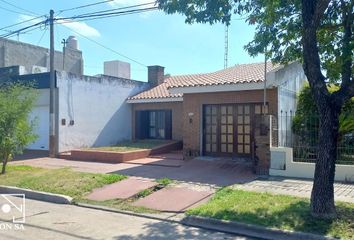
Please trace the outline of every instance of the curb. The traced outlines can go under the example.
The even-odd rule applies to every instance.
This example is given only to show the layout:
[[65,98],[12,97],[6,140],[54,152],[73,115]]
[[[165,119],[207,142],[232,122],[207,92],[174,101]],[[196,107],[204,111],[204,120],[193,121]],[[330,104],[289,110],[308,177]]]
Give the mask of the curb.
[[291,231],[268,228],[260,226],[231,221],[220,220],[209,218],[197,216],[187,216],[182,219],[181,223],[190,226],[202,228],[210,230],[214,230],[227,233],[239,234],[245,236],[253,237],[270,240],[297,240],[301,239],[312,240],[333,240],[336,238],[327,237],[310,233],[296,232]]
[[35,191],[27,189],[20,188],[7,186],[0,185],[0,194],[24,194],[26,198],[36,200],[54,203],[61,204],[72,204],[73,200],[71,197],[63,195],[58,194],[46,193],[48,192]]
[[200,228],[202,229],[234,234],[251,237],[270,240],[297,240],[301,239],[308,240],[335,240],[335,238],[327,237],[320,235],[313,234],[309,233],[297,232],[275,229],[249,224],[241,223],[232,221],[228,221],[215,219],[197,216],[188,216],[180,217],[181,213],[175,216],[164,218],[156,214],[134,213],[136,212],[125,211],[112,208],[89,204],[81,203],[75,203],[76,206],[87,208],[122,214],[138,217],[146,218],[173,223],[180,224],[187,226]]

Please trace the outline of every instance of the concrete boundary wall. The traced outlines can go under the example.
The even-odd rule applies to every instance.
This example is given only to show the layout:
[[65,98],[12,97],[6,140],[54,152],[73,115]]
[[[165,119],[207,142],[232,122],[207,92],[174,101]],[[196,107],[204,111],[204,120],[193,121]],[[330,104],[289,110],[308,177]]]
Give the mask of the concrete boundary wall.
[[[315,167],[315,163],[293,162],[293,149],[284,147],[271,147],[271,166],[269,170],[269,175],[274,176],[279,176],[301,178],[308,178],[313,179],[314,175]],[[341,165],[337,164],[336,167],[335,180],[337,181],[350,182],[354,182],[354,165]]]

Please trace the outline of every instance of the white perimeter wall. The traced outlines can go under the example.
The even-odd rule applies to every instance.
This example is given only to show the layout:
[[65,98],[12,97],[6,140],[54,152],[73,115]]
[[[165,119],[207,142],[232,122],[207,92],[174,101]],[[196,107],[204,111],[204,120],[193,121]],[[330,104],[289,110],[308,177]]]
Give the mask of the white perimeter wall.
[[[271,166],[269,170],[269,174],[273,176],[279,176],[299,178],[308,178],[313,179],[314,175],[315,167],[315,163],[293,162],[293,153],[292,148],[278,147],[280,148],[271,148]],[[350,182],[354,182],[354,165],[342,165],[336,164],[335,179],[337,181]]]
[[36,124],[35,129],[34,127],[34,132],[38,137],[35,142],[31,143],[30,145],[26,147],[27,149],[36,150],[48,150],[49,146],[49,89],[42,89],[38,90],[38,98],[30,115],[30,120],[35,120]]
[[[132,119],[131,106],[126,103],[126,99],[130,96],[147,88],[148,84],[135,81],[121,79],[107,76],[93,77],[84,76],[80,77],[64,72],[57,72],[57,81],[59,92],[59,152],[65,151],[78,148],[113,145],[120,141],[131,139]],[[62,119],[65,119],[66,124],[62,126]],[[70,121],[74,121],[74,125],[70,125]]]
[[[301,90],[307,80],[305,75],[301,64],[295,62],[276,72],[275,77],[275,81],[281,83],[278,87],[278,129],[279,129],[278,133],[279,145],[284,146],[286,139],[291,131],[291,121],[290,115],[294,116],[296,111],[297,103],[297,96]],[[290,118],[282,117],[286,115]],[[284,132],[287,130],[289,132]]]

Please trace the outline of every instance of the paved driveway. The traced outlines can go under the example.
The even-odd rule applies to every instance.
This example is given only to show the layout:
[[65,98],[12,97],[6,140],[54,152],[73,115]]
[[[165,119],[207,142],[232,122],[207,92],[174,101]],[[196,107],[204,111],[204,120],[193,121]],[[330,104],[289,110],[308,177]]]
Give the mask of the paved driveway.
[[[182,161],[178,159],[174,159],[179,163],[177,165],[169,164],[164,165],[162,164],[144,164],[144,160],[139,163],[121,163],[115,164],[91,162],[84,162],[51,158],[43,157],[45,158],[39,158],[15,161],[10,164],[28,165],[49,168],[54,168],[69,167],[77,171],[101,173],[115,173],[138,177],[154,179],[164,178],[168,178],[187,183],[202,185],[207,185],[213,187],[220,187],[240,183],[250,182],[257,177],[252,173],[251,168],[239,163],[222,160],[219,161],[197,160]],[[164,156],[158,156],[161,157],[159,162],[168,161],[174,161],[173,159],[169,159]]]

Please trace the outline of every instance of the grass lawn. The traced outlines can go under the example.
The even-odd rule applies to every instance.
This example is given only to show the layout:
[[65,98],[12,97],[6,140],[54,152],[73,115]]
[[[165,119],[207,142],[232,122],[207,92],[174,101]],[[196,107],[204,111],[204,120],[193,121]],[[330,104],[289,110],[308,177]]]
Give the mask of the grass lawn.
[[235,190],[228,188],[224,188],[217,192],[209,202],[203,205],[188,211],[187,214],[209,217],[226,220],[235,221],[281,229],[306,232],[330,236],[343,239],[354,239],[354,204],[336,202],[338,218],[334,220],[319,220],[311,217],[309,210],[309,200],[307,199],[283,195],[273,195],[265,193],[259,193],[240,190]]
[[100,174],[76,172],[68,168],[54,169],[47,169],[28,166],[20,166],[8,165],[6,175],[0,175],[0,185],[12,186],[47,192],[66,195],[74,198],[74,200],[78,200],[84,197],[84,195],[92,191],[93,189],[125,179],[126,177],[122,175],[112,174]]
[[146,140],[130,141],[122,142],[114,146],[101,147],[93,148],[88,148],[91,150],[114,151],[115,152],[127,152],[131,151],[147,149],[151,149],[160,145],[166,144],[167,143],[171,141],[165,140],[160,140],[148,139],[150,140]]

